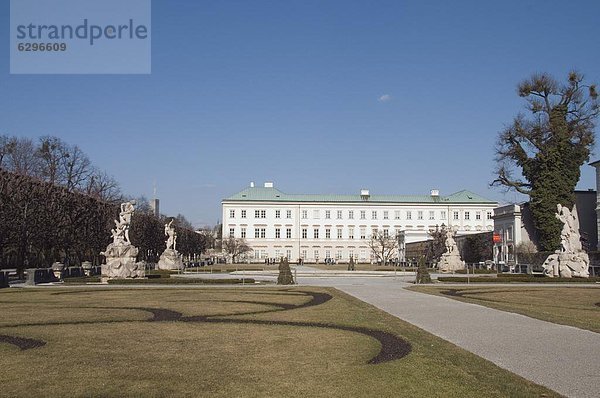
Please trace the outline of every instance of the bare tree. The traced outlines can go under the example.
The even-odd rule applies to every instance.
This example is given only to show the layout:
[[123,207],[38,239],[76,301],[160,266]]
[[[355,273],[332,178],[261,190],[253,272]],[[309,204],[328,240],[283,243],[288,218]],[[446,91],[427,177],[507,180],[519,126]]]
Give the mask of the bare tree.
[[517,256],[517,262],[521,264],[532,264],[538,251],[534,243],[530,241],[523,241],[517,245],[515,252]]
[[69,157],[69,152],[68,145],[59,138],[50,136],[46,136],[40,138],[38,147],[35,154],[40,159],[40,177],[50,183],[63,185],[65,181],[64,171],[61,166],[65,163],[65,159]]
[[7,170],[21,175],[33,177],[38,177],[40,170],[40,163],[39,159],[36,155],[36,147],[33,141],[27,138],[7,137],[3,138],[4,144],[4,148],[2,151],[3,165]]
[[370,238],[368,244],[373,254],[378,261],[385,265],[390,262],[396,252],[398,245],[398,241],[395,235],[390,235],[384,231],[374,231]]
[[234,264],[238,256],[252,251],[251,247],[246,243],[245,239],[241,238],[230,237],[222,241],[223,249],[226,253],[230,255]]
[[61,165],[64,175],[64,185],[69,191],[84,190],[86,186],[86,181],[92,176],[92,166],[88,157],[81,150],[78,146],[75,146],[71,148],[70,147],[66,157],[62,158]]
[[95,198],[109,202],[119,202],[123,197],[118,182],[111,176],[104,172],[94,168],[89,179],[87,181],[86,193]]

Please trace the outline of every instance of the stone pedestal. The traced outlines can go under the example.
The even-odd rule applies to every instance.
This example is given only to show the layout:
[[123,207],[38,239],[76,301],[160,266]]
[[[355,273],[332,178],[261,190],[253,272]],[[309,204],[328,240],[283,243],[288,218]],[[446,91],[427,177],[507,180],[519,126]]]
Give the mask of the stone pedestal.
[[166,249],[162,254],[156,267],[161,270],[179,270],[185,268],[180,254],[174,249]]
[[443,253],[438,264],[439,271],[445,273],[451,272],[459,270],[465,269],[465,265],[457,251],[452,253]]
[[51,267],[53,271],[55,278],[58,280],[62,279],[62,274],[65,267],[65,265],[59,262],[54,262]]
[[110,243],[106,250],[107,251],[100,253],[106,257],[106,264],[102,264],[102,277],[110,279],[135,278],[143,278],[145,275],[145,271],[144,262],[136,262],[136,257],[138,253],[138,249],[129,243],[124,243],[120,244]]
[[563,252],[557,252],[548,257],[543,264],[545,276],[553,277],[562,277],[564,278],[579,277],[589,278],[589,258],[588,254],[582,251],[582,252],[573,253]]

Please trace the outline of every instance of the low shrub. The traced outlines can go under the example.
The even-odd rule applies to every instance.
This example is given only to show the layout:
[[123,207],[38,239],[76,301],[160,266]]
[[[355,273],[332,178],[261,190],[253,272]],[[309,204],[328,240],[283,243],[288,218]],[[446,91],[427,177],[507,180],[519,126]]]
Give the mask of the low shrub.
[[[497,272],[496,270],[480,269],[474,269],[476,270],[469,269],[469,274],[474,274],[472,273],[479,274],[496,274]],[[458,270],[454,272],[457,274],[466,274],[467,272],[466,268],[461,270]]]

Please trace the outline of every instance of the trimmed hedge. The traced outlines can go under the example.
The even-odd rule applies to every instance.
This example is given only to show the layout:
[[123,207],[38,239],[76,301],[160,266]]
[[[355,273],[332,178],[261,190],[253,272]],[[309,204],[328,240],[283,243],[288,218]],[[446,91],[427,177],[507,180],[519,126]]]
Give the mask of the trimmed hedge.
[[254,284],[255,280],[251,278],[237,279],[210,279],[188,278],[153,278],[151,279],[114,279],[108,280],[109,284],[119,285],[142,284],[217,284]]
[[[476,269],[474,270],[470,269],[469,272],[469,274],[473,274],[473,270],[475,274],[495,274],[498,272],[495,270],[480,269]],[[466,274],[467,272],[466,268],[461,270],[458,270],[454,272],[457,274]]]
[[472,283],[595,283],[600,282],[600,277],[580,278],[557,278],[530,276],[520,276],[519,275],[512,277],[501,277],[497,278],[487,277],[475,277],[471,278],[463,277],[439,277],[438,281],[442,282],[463,283],[471,282]]

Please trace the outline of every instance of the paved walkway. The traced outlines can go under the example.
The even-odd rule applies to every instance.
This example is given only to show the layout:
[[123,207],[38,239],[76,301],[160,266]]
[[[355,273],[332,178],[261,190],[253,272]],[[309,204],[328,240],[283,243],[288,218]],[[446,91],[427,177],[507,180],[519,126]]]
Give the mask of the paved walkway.
[[570,397],[600,397],[600,334],[568,326],[560,325],[447,298],[409,291],[404,288],[410,285],[401,281],[387,278],[355,280],[337,278],[307,279],[299,281],[305,285],[333,286],[345,292],[465,349],[527,379]]

